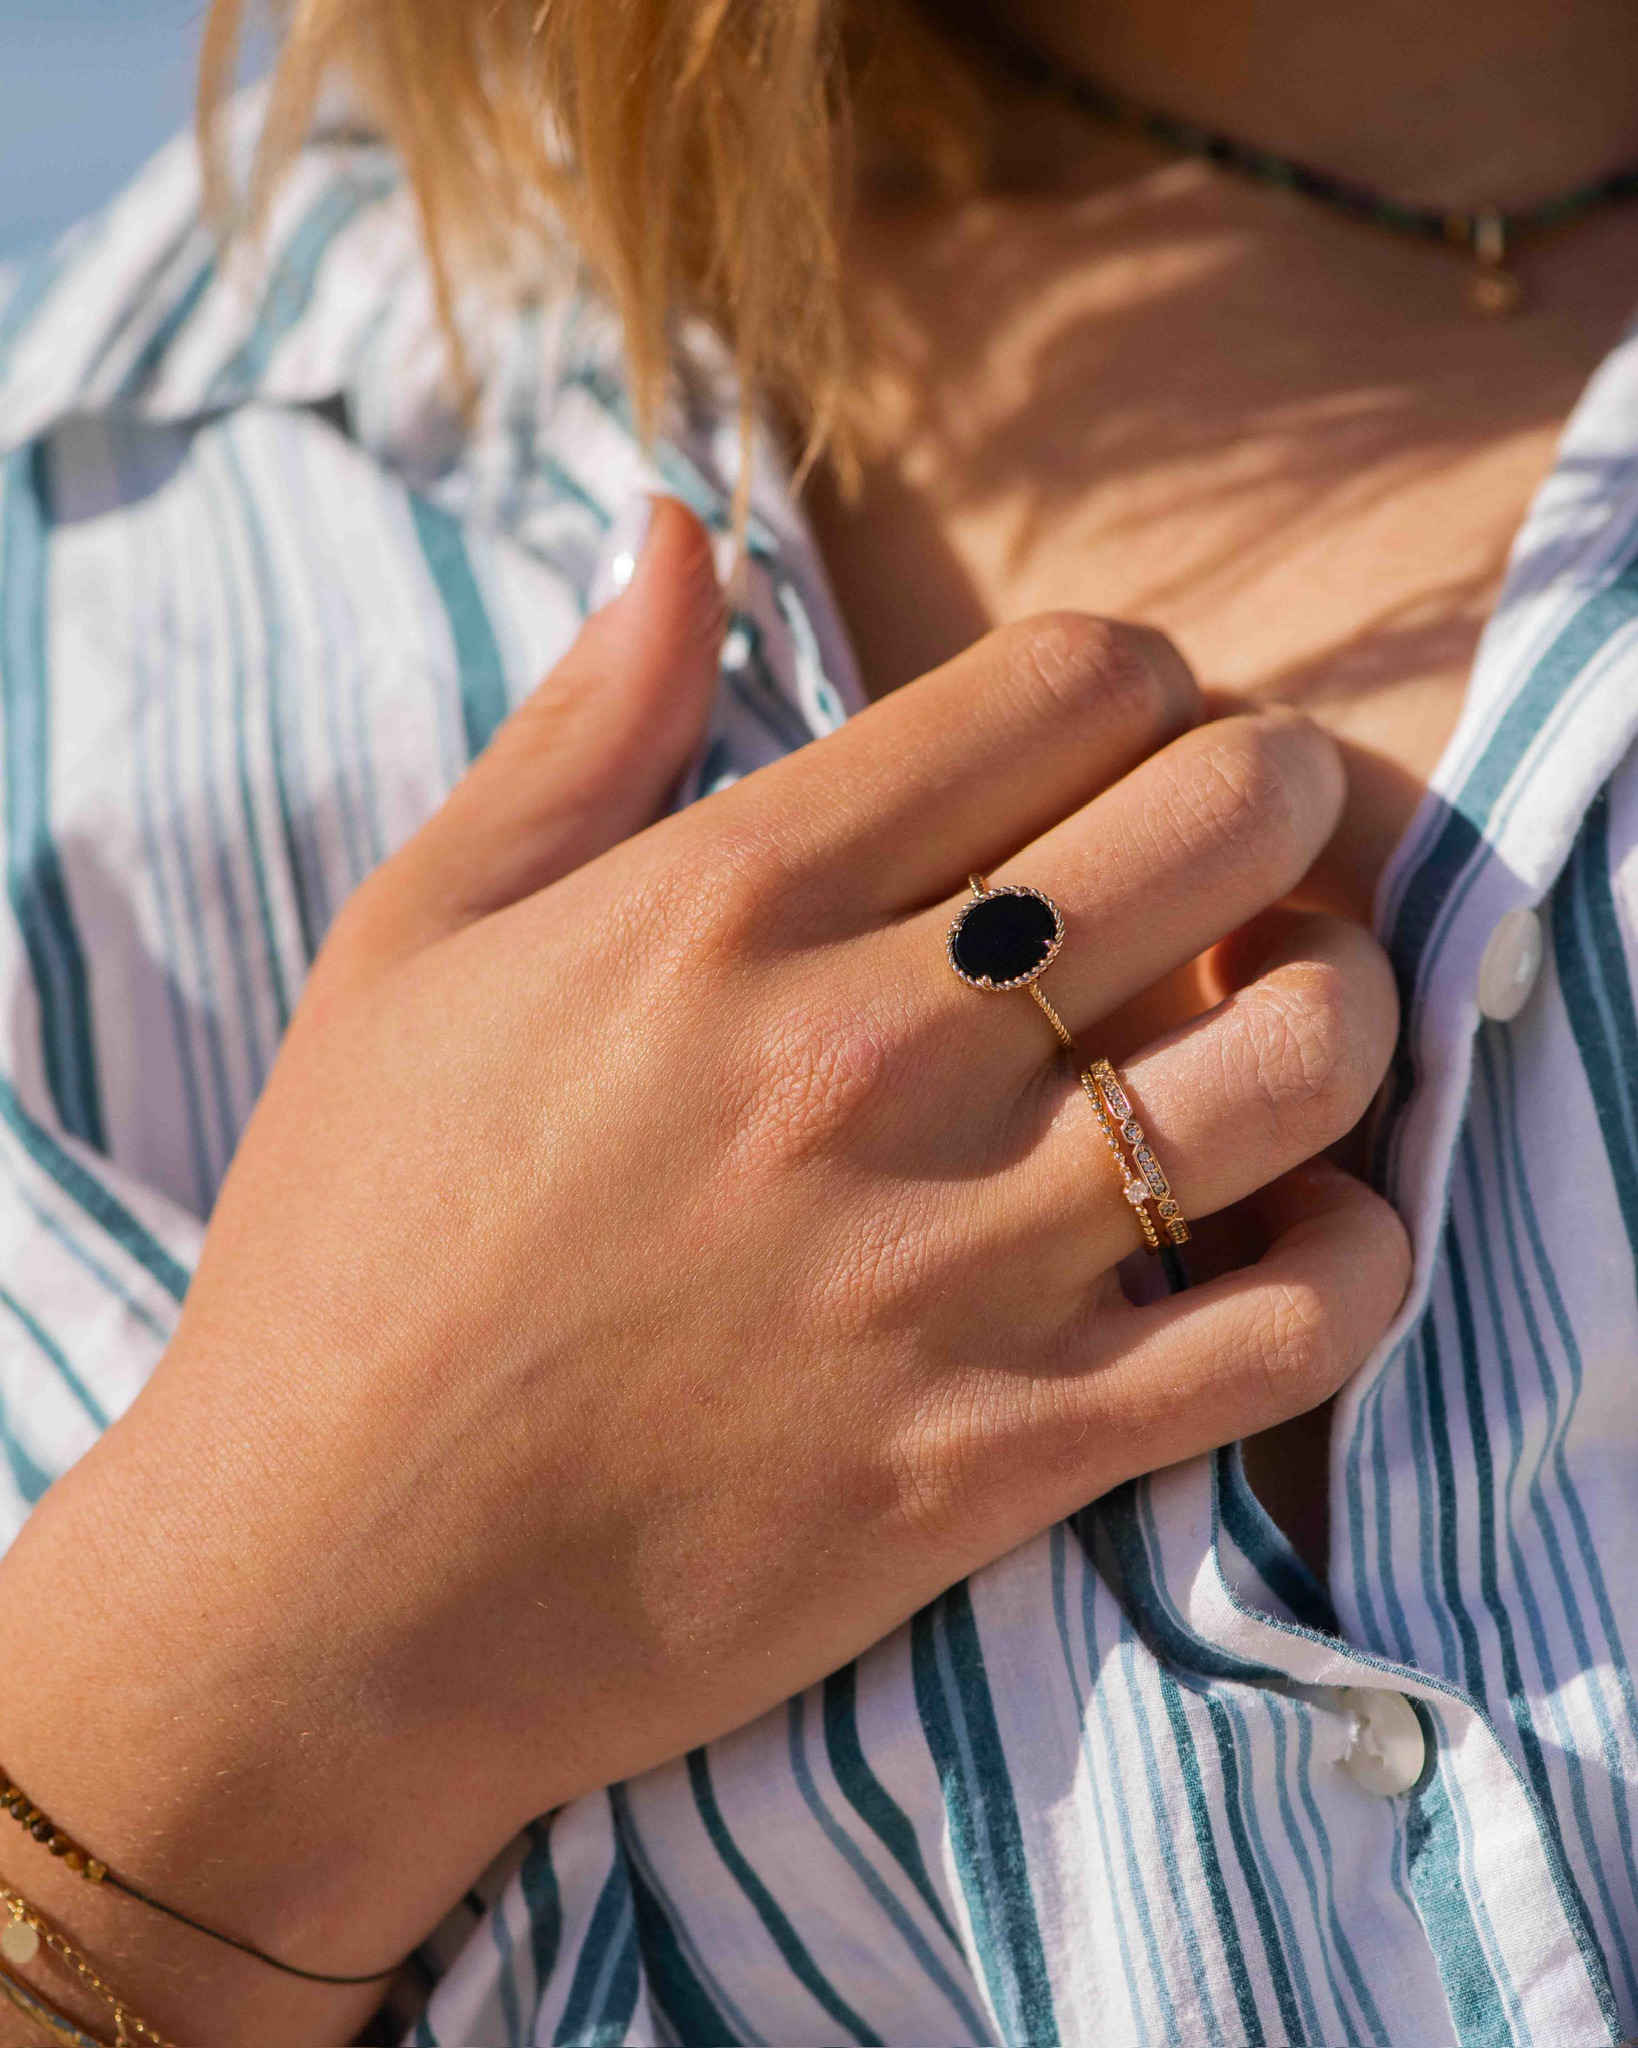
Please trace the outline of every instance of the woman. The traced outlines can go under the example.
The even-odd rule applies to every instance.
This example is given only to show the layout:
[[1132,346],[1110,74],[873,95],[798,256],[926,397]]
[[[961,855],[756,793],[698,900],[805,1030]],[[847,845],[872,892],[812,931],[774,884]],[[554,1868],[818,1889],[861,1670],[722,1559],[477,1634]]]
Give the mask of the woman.
[[[1314,11],[1287,0],[1044,0],[990,19],[655,5],[298,12],[268,122],[275,167],[338,65],[355,99],[268,180],[261,260],[219,262],[181,151],[11,293],[0,316],[0,648],[10,909],[4,1400],[15,1541],[0,1568],[7,2034],[256,2042],[337,2041],[366,2025],[400,1956],[422,2041],[1601,2043],[1638,2029],[1632,1459],[1634,1449],[1633,518],[1637,361],[1615,349],[1551,464],[1560,421],[1627,309],[1638,224],[1599,183],[1638,153],[1638,32],[1604,0]],[[1493,260],[1496,208],[1575,217],[1521,272],[1530,302],[1505,323],[1466,304],[1461,253],[1347,219],[1340,178],[1446,213]],[[799,444],[841,419],[863,494],[820,493],[821,542],[874,705],[860,699],[822,570],[768,446],[745,468],[721,342]],[[1259,145],[1261,186],[1085,116],[1091,84]],[[1233,1208],[1168,1297],[1139,1239]],[[1387,1074],[1366,1185],[1320,1155],[1357,1125]],[[724,613],[705,529],[732,533],[737,483],[747,544]],[[831,180],[848,111],[859,191],[840,260]],[[556,214],[621,312],[567,281]],[[439,310],[458,328],[471,405],[449,398]],[[840,308],[869,326],[868,375],[847,370]]]

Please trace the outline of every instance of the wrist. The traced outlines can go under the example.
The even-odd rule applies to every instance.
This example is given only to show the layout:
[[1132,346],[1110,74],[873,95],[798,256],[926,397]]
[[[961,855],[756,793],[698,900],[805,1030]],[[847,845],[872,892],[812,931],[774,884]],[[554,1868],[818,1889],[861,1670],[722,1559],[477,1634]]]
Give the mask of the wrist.
[[[394,1714],[395,1686],[373,1682],[369,1649],[356,1655],[340,1630],[310,1624],[304,1588],[279,1589],[290,1573],[253,1516],[226,1511],[231,1479],[218,1460],[208,1482],[177,1485],[174,1446],[135,1412],[47,1496],[0,1567],[0,1766],[89,1852],[166,1903],[299,1966],[342,1974],[383,1968],[412,1947],[525,1818],[493,1783],[476,1784],[471,1759],[484,1752],[456,1727],[418,1724]],[[0,1817],[0,1870],[22,1889],[43,1884],[64,1911],[88,1912],[91,1903],[43,1848]],[[96,1916],[152,1923],[146,1907],[96,1900]],[[204,1938],[191,1934],[177,1943],[203,1959]]]

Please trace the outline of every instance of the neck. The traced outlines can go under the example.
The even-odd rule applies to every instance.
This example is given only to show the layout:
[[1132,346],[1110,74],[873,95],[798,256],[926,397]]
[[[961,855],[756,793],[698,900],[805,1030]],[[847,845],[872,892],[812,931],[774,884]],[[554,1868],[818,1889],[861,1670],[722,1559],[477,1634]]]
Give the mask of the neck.
[[1406,203],[1464,211],[1527,208],[1638,158],[1638,25],[1629,0],[1375,0],[1344,6],[1333,0],[1010,0],[995,18],[1055,59],[1141,101],[1363,183]]

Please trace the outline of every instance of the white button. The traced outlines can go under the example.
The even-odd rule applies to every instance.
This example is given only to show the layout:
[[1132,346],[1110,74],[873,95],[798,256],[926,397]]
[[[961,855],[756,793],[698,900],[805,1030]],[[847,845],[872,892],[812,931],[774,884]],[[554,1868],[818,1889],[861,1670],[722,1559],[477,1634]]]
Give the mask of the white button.
[[1519,908],[1506,912],[1496,924],[1481,959],[1478,981],[1478,1006],[1484,1017],[1504,1023],[1517,1016],[1534,988],[1544,955],[1541,919],[1531,909]]
[[1341,1759],[1343,1767],[1363,1790],[1388,1798],[1409,1791],[1421,1777],[1426,1765],[1426,1743],[1422,1724],[1407,1698],[1395,1692],[1365,1688],[1350,1688],[1339,1693],[1338,1702],[1350,1721],[1349,1734]]

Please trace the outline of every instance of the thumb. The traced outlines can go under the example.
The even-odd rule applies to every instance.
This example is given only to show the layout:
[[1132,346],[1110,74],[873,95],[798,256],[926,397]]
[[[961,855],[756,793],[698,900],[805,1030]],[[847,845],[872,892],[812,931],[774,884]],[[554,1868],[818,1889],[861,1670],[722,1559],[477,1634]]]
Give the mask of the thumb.
[[366,884],[373,937],[393,951],[411,951],[549,884],[650,823],[660,814],[705,730],[726,618],[708,535],[697,518],[676,499],[655,497],[630,582],[619,596],[588,619],[565,657],[499,730],[432,819]]

